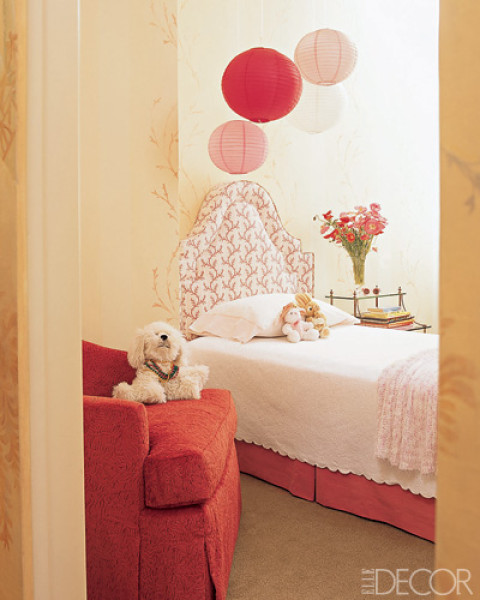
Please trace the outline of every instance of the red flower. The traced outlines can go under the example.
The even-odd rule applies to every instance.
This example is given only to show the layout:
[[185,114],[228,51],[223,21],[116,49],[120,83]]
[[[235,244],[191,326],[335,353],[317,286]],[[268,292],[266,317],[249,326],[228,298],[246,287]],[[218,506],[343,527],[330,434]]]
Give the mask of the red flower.
[[354,242],[355,240],[355,234],[353,232],[349,232],[348,234],[347,232],[346,238],[348,242]]
[[342,216],[340,219],[341,222],[344,223],[348,223],[350,221],[350,217],[348,216]]
[[322,215],[325,220],[329,220],[333,217],[331,209],[326,213],[325,213]]

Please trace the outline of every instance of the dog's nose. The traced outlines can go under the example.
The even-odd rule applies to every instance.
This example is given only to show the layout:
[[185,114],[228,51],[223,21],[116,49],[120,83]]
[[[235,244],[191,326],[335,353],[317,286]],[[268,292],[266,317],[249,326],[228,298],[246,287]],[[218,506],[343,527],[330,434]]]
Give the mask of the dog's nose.
[[168,335],[164,334],[163,334],[160,336],[163,341],[166,341],[168,339]]

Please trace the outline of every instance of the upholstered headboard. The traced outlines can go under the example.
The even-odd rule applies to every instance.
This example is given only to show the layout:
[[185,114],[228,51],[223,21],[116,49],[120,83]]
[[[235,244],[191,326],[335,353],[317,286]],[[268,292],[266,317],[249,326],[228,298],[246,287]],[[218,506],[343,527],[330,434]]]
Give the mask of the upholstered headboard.
[[180,259],[180,295],[181,329],[188,337],[188,328],[199,315],[213,308],[216,304],[262,293],[287,293],[306,292],[313,295],[313,254],[302,252],[299,240],[291,236],[283,227],[274,204],[268,192],[258,184],[250,181],[238,181],[216,187],[207,194],[190,235],[181,242]]

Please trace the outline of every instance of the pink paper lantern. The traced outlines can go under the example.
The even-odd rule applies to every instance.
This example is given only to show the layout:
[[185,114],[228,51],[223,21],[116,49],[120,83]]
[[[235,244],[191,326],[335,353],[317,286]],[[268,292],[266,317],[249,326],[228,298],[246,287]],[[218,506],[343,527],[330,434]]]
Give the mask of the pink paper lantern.
[[225,69],[222,79],[222,90],[225,100],[231,109],[239,115],[253,122],[268,122],[282,118],[292,110],[298,102],[302,91],[302,78],[296,65],[290,58],[271,48],[256,47],[248,50],[234,57]]
[[210,137],[208,148],[211,161],[220,169],[231,174],[246,174],[260,167],[264,162],[267,156],[268,142],[265,133],[256,125],[248,121],[232,120],[221,125],[213,131]]
[[296,65],[304,78],[311,83],[318,85],[334,85],[345,80],[351,73],[355,66],[357,58],[357,50],[355,45],[346,35],[339,31],[330,29],[319,29],[304,36],[297,45],[294,56]]

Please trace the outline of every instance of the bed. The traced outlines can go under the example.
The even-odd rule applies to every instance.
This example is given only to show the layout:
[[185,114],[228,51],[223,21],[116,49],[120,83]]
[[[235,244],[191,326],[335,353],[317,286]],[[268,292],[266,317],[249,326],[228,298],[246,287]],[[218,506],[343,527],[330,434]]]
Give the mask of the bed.
[[[301,251],[300,243],[284,229],[272,199],[266,190],[254,182],[240,181],[215,187],[205,198],[191,233],[182,243],[180,259],[181,327],[188,339],[191,361],[210,366],[209,387],[227,388],[232,391],[238,415],[237,447],[241,471],[282,487],[297,496],[364,517],[388,523],[430,540],[434,540],[435,473],[401,469],[375,454],[378,418],[378,380],[389,366],[419,355],[438,352],[438,336],[358,327],[351,321],[340,320],[332,329],[329,339],[290,344],[284,337],[270,337],[269,328],[252,329],[245,338],[228,339],[217,335],[193,336],[192,330],[210,333],[197,328],[200,318],[234,302],[250,305],[258,298],[274,299],[279,305],[299,291],[313,294],[313,254]],[[223,314],[221,324],[231,331],[230,314]],[[242,324],[241,335],[247,330],[251,321],[247,318]]]

